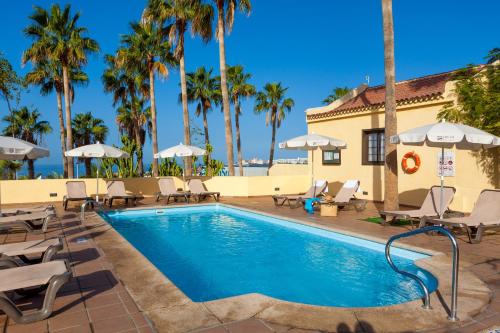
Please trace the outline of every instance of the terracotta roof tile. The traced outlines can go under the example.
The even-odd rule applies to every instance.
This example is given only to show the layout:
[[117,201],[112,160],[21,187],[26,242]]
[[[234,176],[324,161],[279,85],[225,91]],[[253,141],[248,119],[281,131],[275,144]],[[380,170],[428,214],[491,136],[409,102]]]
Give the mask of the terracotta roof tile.
[[[419,98],[432,97],[444,93],[446,83],[450,78],[451,72],[444,73],[428,76],[396,83],[396,100],[397,102]],[[380,106],[384,104],[385,100],[385,85],[370,87],[357,96],[347,101],[335,109],[334,111],[338,111],[354,109],[370,106]]]

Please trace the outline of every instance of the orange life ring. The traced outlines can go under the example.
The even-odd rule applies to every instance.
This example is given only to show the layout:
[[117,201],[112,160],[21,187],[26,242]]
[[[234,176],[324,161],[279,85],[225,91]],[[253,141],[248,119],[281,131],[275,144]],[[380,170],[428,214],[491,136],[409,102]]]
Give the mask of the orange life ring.
[[[419,155],[414,152],[408,152],[403,156],[402,163],[402,167],[403,171],[407,174],[412,174],[416,172],[419,168],[421,164],[421,161]],[[413,159],[414,163],[414,167],[410,168],[408,167],[407,162],[408,159]]]

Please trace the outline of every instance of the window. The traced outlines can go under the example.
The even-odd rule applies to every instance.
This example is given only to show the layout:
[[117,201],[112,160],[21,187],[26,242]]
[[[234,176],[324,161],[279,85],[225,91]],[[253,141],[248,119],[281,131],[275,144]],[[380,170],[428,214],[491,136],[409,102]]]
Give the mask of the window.
[[385,157],[384,144],[384,129],[373,129],[369,130],[363,130],[362,135],[363,135],[362,160],[362,165],[383,165]]
[[328,150],[322,151],[322,161],[323,165],[340,165],[341,163],[341,153],[340,149],[335,149],[337,150]]

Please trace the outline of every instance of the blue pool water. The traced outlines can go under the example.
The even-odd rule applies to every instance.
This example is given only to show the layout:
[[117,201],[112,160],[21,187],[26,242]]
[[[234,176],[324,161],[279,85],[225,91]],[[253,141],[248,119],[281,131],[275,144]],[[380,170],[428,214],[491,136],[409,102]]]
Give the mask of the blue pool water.
[[[316,305],[347,307],[369,307],[401,303],[421,297],[421,292],[415,282],[395,273],[386,262],[383,251],[385,245],[370,241],[221,205],[207,205],[194,207],[120,211],[111,211],[103,214],[104,218],[124,237],[144,255],[178,287],[195,302],[207,301],[250,293],[259,293],[283,300]],[[416,267],[412,261],[428,256],[420,253],[395,248],[391,251],[398,266],[415,273],[424,278],[429,288],[435,291],[437,284],[436,279],[429,273]]]

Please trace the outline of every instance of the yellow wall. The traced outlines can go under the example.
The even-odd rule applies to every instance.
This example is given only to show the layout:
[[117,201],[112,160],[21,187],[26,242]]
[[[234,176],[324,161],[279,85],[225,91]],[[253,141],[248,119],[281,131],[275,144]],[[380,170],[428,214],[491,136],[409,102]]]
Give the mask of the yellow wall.
[[309,168],[307,164],[275,164],[270,168],[269,172],[269,176],[278,176],[285,175],[289,176],[296,175],[306,175],[310,173]]
[[[383,166],[362,165],[362,129],[384,128],[384,110],[382,109],[377,112],[355,114],[324,120],[308,121],[308,131],[338,138],[347,142],[347,149],[343,149],[341,155],[341,165],[337,166],[333,165],[323,166],[320,151],[315,151],[314,162],[315,179],[324,178],[333,184],[330,190],[334,192],[341,182],[347,179],[355,178],[361,180],[361,188],[369,193],[364,198],[379,201],[383,201]],[[439,185],[440,180],[436,173],[437,153],[441,152],[439,148],[421,147],[398,145],[398,166],[400,203],[419,206],[428,190],[433,185]],[[455,177],[445,177],[445,185],[453,186],[458,190],[450,209],[465,211],[470,211],[481,190],[487,188],[493,188],[486,175],[478,165],[476,159],[470,152],[454,150],[456,164]],[[443,105],[443,100],[398,108],[397,116],[398,122],[397,133],[416,127],[436,122],[437,114]],[[400,164],[402,156],[408,151],[414,151],[421,156],[421,167],[415,174],[403,174]]]
[[[310,177],[306,175],[300,175],[298,176],[264,176],[242,177],[215,177],[205,180],[208,190],[221,192],[222,196],[241,196],[246,197],[277,194],[306,192],[310,185]],[[21,203],[52,202],[61,201],[66,192],[65,184],[68,179],[44,179],[42,180],[5,180],[0,182],[1,204]],[[159,191],[157,180],[156,178],[135,178],[131,179],[124,179],[126,190],[148,197],[152,196]],[[96,179],[78,179],[86,182],[87,194],[92,195],[96,193]],[[99,179],[99,195],[105,194],[105,180]],[[177,189],[183,187],[182,180],[178,178],[174,178]],[[52,193],[56,193],[54,197],[49,196]]]

